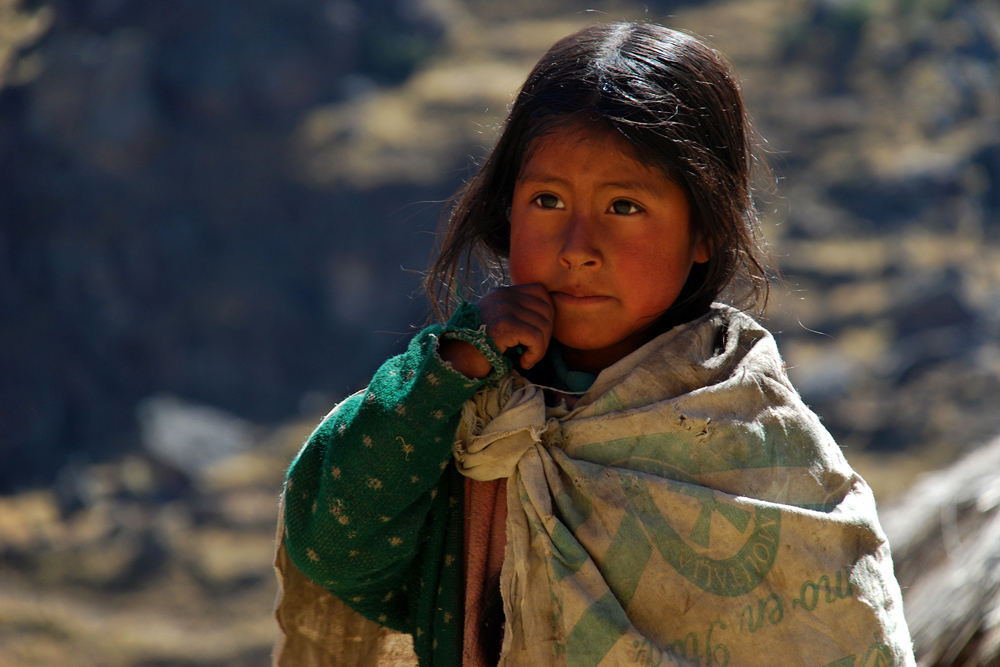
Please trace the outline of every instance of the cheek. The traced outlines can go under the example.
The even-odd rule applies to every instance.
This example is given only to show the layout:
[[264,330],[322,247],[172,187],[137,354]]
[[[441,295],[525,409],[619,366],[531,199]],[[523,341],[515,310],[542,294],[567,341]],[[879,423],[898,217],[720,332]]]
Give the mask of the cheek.
[[508,265],[510,277],[512,284],[523,284],[533,282],[533,273],[529,259],[523,248],[517,249],[512,242],[511,250]]
[[512,284],[522,284],[536,282],[540,282],[538,272],[539,263],[538,254],[538,243],[516,225],[512,225],[508,268]]
[[647,248],[636,252],[628,262],[623,263],[619,276],[624,288],[630,293],[636,308],[647,314],[658,313],[672,305],[687,279],[691,266],[691,258],[685,253],[649,253]]

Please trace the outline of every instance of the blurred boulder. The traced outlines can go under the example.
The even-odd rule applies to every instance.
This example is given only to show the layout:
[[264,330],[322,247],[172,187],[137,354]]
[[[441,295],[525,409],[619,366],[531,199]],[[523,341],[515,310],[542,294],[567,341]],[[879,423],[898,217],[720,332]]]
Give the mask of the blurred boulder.
[[142,400],[137,409],[137,417],[140,425],[142,445],[149,454],[193,478],[197,478],[200,472],[211,465],[250,449],[254,441],[252,424],[217,408],[187,402],[171,395],[158,395]]
[[53,19],[53,13],[50,6],[43,6],[33,10],[25,11],[20,6],[20,0],[0,0],[0,90],[8,82],[17,85],[29,82],[38,72],[40,63],[36,53],[25,57],[22,53],[37,41],[51,26]]
[[903,592],[905,613],[919,663],[922,667],[994,667],[1000,663],[1000,441],[1000,437],[945,469],[929,474],[879,514],[892,548],[897,577]]

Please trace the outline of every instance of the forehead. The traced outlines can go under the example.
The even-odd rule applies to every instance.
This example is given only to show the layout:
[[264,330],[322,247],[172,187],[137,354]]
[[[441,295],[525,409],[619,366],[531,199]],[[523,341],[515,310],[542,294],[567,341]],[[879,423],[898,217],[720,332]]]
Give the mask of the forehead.
[[556,124],[531,141],[526,151],[518,177],[519,181],[551,178],[555,174],[571,172],[605,172],[609,175],[625,176],[620,172],[627,171],[629,176],[651,181],[674,180],[664,170],[644,159],[636,148],[611,127],[603,123],[592,121],[574,121]]

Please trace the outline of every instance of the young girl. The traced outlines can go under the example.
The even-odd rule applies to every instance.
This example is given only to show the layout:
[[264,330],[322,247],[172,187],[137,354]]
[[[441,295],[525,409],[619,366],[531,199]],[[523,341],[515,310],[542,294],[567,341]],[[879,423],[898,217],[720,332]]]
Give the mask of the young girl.
[[457,275],[473,260],[510,278],[476,303],[461,302],[444,325],[430,326],[378,370],[367,388],[338,404],[312,435],[288,471],[278,563],[285,589],[277,613],[285,638],[276,655],[281,664],[373,664],[372,623],[410,634],[419,665],[734,665],[909,665],[914,663],[890,556],[869,488],[848,466],[835,443],[791,387],[771,336],[741,311],[714,301],[739,283],[759,297],[767,282],[755,254],[757,221],[748,185],[754,143],[736,80],[719,54],[688,35],[645,23],[593,26],[559,41],[534,68],[514,102],[499,141],[478,173],[458,195],[426,285],[448,311]]

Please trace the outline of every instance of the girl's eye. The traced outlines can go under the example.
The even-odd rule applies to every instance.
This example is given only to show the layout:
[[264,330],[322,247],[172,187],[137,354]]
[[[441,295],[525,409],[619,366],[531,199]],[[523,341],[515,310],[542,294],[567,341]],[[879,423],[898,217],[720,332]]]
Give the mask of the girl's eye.
[[563,209],[566,207],[557,196],[550,194],[542,194],[535,198],[534,202],[540,207],[544,209]]
[[627,215],[640,212],[641,210],[637,205],[630,201],[626,200],[615,200],[610,207],[611,212],[618,215]]

